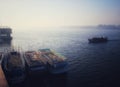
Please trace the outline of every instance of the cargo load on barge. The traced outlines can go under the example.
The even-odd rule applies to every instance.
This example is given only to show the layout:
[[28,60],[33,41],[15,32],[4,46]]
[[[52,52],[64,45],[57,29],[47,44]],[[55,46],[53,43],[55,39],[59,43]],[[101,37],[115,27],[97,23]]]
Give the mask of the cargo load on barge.
[[26,68],[29,75],[37,74],[38,73],[42,73],[46,71],[46,67],[45,66],[47,62],[46,62],[45,58],[42,58],[41,53],[36,51],[28,51],[24,53],[24,57],[26,65]]

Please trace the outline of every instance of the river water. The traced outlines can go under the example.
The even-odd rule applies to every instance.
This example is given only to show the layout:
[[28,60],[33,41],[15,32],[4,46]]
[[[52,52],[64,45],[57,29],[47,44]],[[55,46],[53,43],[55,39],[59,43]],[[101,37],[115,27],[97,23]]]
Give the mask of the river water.
[[[55,29],[41,29],[21,30],[14,30],[12,35],[13,39],[12,44],[22,50],[36,50],[44,48],[48,48],[52,49],[66,57],[69,64],[69,69],[68,73],[64,76],[63,75],[57,76],[42,76],[32,77],[26,80],[22,86],[29,87],[116,87],[120,86],[120,59],[120,30],[106,29],[89,29],[69,28],[57,28]],[[94,37],[96,36],[107,36],[109,40],[107,43],[99,43],[95,44],[91,43],[88,43],[88,38]],[[1,49],[3,49],[3,45],[2,44]],[[21,86],[17,85],[17,87]]]

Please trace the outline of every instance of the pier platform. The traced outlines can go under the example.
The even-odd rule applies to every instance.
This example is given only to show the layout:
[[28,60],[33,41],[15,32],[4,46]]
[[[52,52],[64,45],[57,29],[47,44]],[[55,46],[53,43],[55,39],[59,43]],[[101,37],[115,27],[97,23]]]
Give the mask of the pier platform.
[[9,87],[6,79],[1,66],[0,64],[0,87]]

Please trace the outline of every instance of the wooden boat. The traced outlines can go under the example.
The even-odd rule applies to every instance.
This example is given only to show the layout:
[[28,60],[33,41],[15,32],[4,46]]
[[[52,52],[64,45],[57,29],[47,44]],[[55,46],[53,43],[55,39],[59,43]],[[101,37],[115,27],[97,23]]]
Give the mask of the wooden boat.
[[91,43],[101,43],[109,41],[108,40],[108,38],[106,37],[94,37],[87,40]]
[[19,83],[23,81],[24,81],[26,73],[25,75],[25,63],[23,57],[21,53],[17,51],[11,51],[9,52],[8,52],[3,55],[2,66],[3,70],[5,74],[6,78],[8,81],[9,82],[13,84]]

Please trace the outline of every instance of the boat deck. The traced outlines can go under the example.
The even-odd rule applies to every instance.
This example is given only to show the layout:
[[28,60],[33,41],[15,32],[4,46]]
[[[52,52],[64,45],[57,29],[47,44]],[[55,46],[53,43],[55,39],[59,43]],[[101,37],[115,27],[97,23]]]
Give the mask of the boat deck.
[[40,52],[34,51],[27,51],[29,52],[25,52],[25,57],[26,61],[29,65],[30,66],[40,65],[44,65],[48,62],[47,61],[44,57],[44,56],[41,55]]
[[27,63],[32,66],[33,65],[41,64],[46,65],[48,62],[51,66],[52,65],[55,63],[62,62],[67,58],[63,58],[65,57],[59,55],[54,52],[50,51],[52,50],[47,51],[49,50],[46,50],[42,51],[44,50],[41,50],[37,51],[32,51],[28,52],[30,51],[26,52],[25,51],[25,55],[27,59]]
[[62,56],[59,54],[50,49],[40,49],[39,51],[41,54],[42,55],[47,59],[47,63],[50,63],[48,64],[52,65],[63,62],[67,59],[63,56]]
[[22,60],[20,59],[20,55],[9,55],[8,63],[8,67],[12,65],[13,66],[22,67],[21,64],[22,64]]

